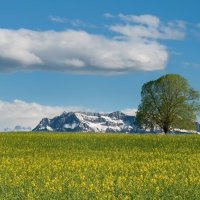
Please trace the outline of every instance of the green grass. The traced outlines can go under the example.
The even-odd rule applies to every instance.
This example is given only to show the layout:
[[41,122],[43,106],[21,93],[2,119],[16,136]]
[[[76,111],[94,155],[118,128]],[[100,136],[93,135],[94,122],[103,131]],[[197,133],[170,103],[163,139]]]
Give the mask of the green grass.
[[98,134],[78,133],[74,134],[66,133],[0,133],[0,199],[49,199],[136,199],[200,199],[200,136],[196,135],[155,135],[147,134],[143,135],[131,134]]

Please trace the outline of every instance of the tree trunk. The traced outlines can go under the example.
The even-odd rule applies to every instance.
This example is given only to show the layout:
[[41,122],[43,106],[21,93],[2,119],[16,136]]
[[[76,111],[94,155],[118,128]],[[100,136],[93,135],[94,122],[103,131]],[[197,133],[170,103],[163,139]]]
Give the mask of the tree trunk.
[[164,125],[163,129],[165,134],[169,132],[169,126],[168,125]]

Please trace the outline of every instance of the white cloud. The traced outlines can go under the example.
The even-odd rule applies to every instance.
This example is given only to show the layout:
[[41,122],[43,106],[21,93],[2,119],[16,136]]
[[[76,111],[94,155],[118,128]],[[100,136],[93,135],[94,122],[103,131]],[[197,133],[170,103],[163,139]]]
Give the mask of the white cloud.
[[65,19],[61,18],[62,17],[53,16],[49,16],[49,20],[53,22],[60,23],[65,23]]
[[185,34],[186,22],[179,20],[170,21],[166,23],[162,23],[158,17],[150,15],[142,15],[138,16],[132,15],[127,15],[119,14],[119,18],[127,22],[131,22],[132,23],[125,24],[121,24],[111,25],[110,28],[113,31],[121,34],[129,38],[135,39],[138,38],[148,39],[148,43],[150,39],[159,40],[157,39],[177,40],[181,40],[185,38]]
[[[49,70],[70,73],[105,74],[111,74],[124,73],[132,71],[151,71],[164,69],[168,60],[168,54],[167,47],[161,43],[160,39],[183,39],[185,35],[183,22],[177,20],[169,22],[167,25],[163,25],[158,17],[149,15],[134,16],[121,14],[117,17],[123,18],[123,21],[131,21],[131,23],[111,25],[109,29],[113,31],[114,36],[110,37],[100,34],[94,34],[81,30],[73,30],[69,29],[64,31],[55,31],[51,30],[45,31],[35,31],[27,29],[20,29],[16,30],[10,29],[0,29],[0,72],[5,71],[5,72],[23,70]],[[79,20],[71,20],[52,16],[49,18],[53,21],[61,23],[70,23],[78,26],[82,24],[83,22]],[[113,16],[109,12],[106,16]]]
[[185,21],[181,20],[172,20],[174,21],[170,21],[166,24],[168,24],[168,26],[176,28],[185,29],[187,24],[189,24]]
[[146,70],[144,71],[160,70],[164,68],[168,58],[168,53],[165,46],[154,41],[149,41],[148,43],[142,40],[116,40],[112,38],[108,38],[102,35],[98,35],[90,34],[84,31],[67,30],[62,32],[52,31],[33,31],[26,29],[13,30],[7,29],[0,29],[0,71],[34,70],[51,70],[64,72],[81,73],[99,73],[103,74],[114,73],[120,73],[137,70]]
[[123,113],[131,116],[135,116],[137,111],[137,109],[133,108],[128,108],[124,109],[120,112],[124,112]]
[[33,128],[39,123],[42,118],[46,117],[51,118],[61,114],[62,112],[67,111],[65,112],[72,111],[81,111],[79,110],[86,111],[91,111],[88,109],[84,109],[80,107],[50,106],[43,105],[36,103],[28,103],[24,101],[19,100],[15,100],[11,102],[8,102],[0,100],[0,114],[1,112],[0,119],[0,131],[4,130],[5,128],[9,128],[13,129],[16,125],[20,125],[25,127],[29,127]]
[[107,18],[115,18],[115,16],[110,13],[104,13],[103,16]]
[[150,15],[138,15],[140,16],[132,15],[127,15],[119,14],[119,18],[125,21],[126,21],[142,24],[154,27],[158,27],[160,23],[160,19],[158,17]]
[[96,26],[92,24],[85,23],[85,22],[79,19],[74,19],[64,18],[56,16],[49,16],[49,20],[56,23],[60,23],[67,24],[71,25],[75,27],[86,27],[95,28]]

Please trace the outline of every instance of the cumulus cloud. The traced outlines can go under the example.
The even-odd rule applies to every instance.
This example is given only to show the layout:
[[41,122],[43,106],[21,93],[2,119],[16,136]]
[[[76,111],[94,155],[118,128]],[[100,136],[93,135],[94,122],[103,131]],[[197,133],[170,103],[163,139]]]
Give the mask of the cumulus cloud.
[[12,129],[17,125],[21,125],[21,126],[34,128],[39,122],[42,118],[46,117],[51,118],[61,114],[62,112],[67,111],[65,112],[72,111],[91,111],[88,109],[84,109],[80,107],[76,107],[58,106],[49,106],[43,105],[36,103],[28,103],[24,101],[19,100],[15,100],[11,102],[4,101],[0,100],[0,114],[1,112],[0,119],[0,131],[2,131],[6,128],[10,128]]
[[[0,29],[0,71],[6,71],[4,72],[23,70],[49,70],[70,73],[104,74],[112,74],[125,73],[131,71],[147,71],[160,70],[164,69],[168,60],[168,52],[166,46],[161,43],[159,39],[180,39],[184,37],[183,24],[177,21],[167,25],[163,26],[159,18],[151,15],[133,16],[128,16],[120,14],[120,18],[123,18],[123,21],[131,21],[131,24],[120,24],[112,25],[108,28],[113,31],[114,35],[112,38],[101,34],[92,34],[83,30],[75,30],[55,31],[51,30],[45,31],[35,31],[27,29],[20,29],[16,30],[8,29]],[[52,22],[53,21],[62,23],[68,20],[57,17],[51,17]],[[70,21],[69,23],[81,24],[81,21]],[[107,17],[112,15],[107,14]]]
[[3,71],[29,70],[33,70],[37,69],[42,70],[52,70],[65,72],[88,73],[113,73],[140,70],[150,71],[163,69],[167,61],[168,55],[166,47],[154,41],[146,43],[146,42],[140,40],[136,41],[128,40],[117,40],[100,35],[95,35],[82,31],[68,30],[60,32],[52,31],[33,31],[25,29],[16,30],[0,29],[0,70]]

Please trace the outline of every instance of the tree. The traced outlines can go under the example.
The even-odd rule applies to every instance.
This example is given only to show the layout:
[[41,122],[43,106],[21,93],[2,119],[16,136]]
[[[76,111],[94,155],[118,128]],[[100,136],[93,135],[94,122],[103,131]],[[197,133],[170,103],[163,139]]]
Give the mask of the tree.
[[200,96],[199,92],[190,87],[187,80],[183,77],[179,75],[175,74],[168,74],[163,76],[156,80],[145,83],[142,88],[141,95],[141,103],[139,106],[136,116],[136,121],[140,127],[151,128],[159,127],[161,129],[166,133],[170,131],[170,129],[176,128],[185,129],[195,129],[195,122],[197,114],[200,110],[199,98]]

